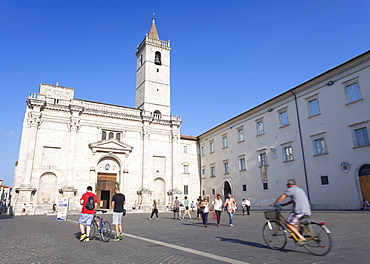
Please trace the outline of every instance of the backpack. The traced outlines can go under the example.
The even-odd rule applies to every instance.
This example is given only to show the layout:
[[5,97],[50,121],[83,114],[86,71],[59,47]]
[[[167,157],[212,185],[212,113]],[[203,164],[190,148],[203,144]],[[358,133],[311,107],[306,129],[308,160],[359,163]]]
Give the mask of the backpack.
[[93,196],[89,196],[89,197],[85,205],[85,208],[88,210],[93,210],[95,206],[94,199],[94,197]]

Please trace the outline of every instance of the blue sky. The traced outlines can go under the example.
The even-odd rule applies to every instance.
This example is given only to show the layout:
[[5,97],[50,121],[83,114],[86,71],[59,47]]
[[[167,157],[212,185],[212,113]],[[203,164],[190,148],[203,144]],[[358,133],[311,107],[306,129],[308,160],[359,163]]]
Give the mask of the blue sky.
[[75,88],[75,98],[131,107],[135,107],[135,84],[136,48],[149,30],[153,8],[156,14],[156,23],[160,38],[171,40],[171,113],[181,115],[183,121],[181,133],[196,136],[241,113],[289,89],[370,49],[369,19],[370,15],[370,0],[345,1],[341,0],[250,0],[228,1],[206,0],[129,1],[117,0],[106,1],[66,0],[62,1],[52,0],[0,0],[0,7],[0,112],[0,140],[1,148],[0,177],[6,185],[13,185],[14,164],[17,160],[27,96],[33,92],[37,93],[40,82]]

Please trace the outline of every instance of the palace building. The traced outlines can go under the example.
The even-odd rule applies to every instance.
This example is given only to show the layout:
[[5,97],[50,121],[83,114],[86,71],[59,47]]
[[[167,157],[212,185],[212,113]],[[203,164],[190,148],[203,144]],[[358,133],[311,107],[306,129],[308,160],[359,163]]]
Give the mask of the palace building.
[[313,209],[359,209],[362,199],[370,200],[370,152],[369,131],[370,109],[370,51],[348,61],[233,118],[198,136],[201,160],[201,181],[202,195],[207,195],[213,200],[215,193],[226,194],[230,192],[239,203],[244,198],[250,197],[253,209],[266,209],[286,188],[286,181],[293,178],[308,193]]
[[42,214],[51,210],[52,204],[62,198],[69,198],[69,209],[78,212],[80,208],[79,200],[88,185],[93,186],[98,197],[100,208],[109,208],[114,187],[118,186],[126,196],[129,208],[149,209],[154,198],[162,209],[170,207],[175,196],[184,197],[194,200],[200,195],[214,199],[216,192],[224,197],[230,192],[238,202],[238,208],[242,199],[251,198],[253,209],[266,209],[286,188],[286,180],[293,178],[306,191],[314,209],[359,209],[362,199],[370,200],[370,143],[369,136],[370,104],[370,50],[297,86],[219,125],[196,137],[180,135],[181,116],[171,115],[170,92],[170,42],[160,40],[154,18],[150,30],[137,49],[136,88],[136,107],[133,108],[83,100],[74,98],[74,89],[57,85],[41,84],[38,93],[32,93],[27,99],[19,156],[15,171],[12,202],[15,214],[19,214],[22,207],[26,202],[28,214]]

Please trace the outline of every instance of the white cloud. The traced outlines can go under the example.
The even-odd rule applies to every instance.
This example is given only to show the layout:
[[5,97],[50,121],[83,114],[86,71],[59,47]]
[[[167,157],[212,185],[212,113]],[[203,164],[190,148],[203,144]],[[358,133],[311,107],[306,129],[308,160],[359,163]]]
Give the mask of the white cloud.
[[9,137],[16,135],[15,134],[13,130],[6,131],[2,130],[1,133],[3,135]]

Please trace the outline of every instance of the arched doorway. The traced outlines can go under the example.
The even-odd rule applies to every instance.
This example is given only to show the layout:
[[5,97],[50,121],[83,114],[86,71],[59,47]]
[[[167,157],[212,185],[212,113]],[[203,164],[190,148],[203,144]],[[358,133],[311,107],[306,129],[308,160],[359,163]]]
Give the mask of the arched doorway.
[[368,164],[364,165],[359,169],[359,179],[361,188],[362,196],[363,199],[370,200],[370,165]]
[[37,200],[37,204],[41,205],[46,204],[50,204],[56,202],[57,194],[57,179],[56,175],[50,172],[46,173],[44,173],[40,178],[39,183]]
[[224,184],[224,189],[223,187],[224,191],[224,199],[225,201],[229,193],[232,194],[231,186],[229,181],[225,181]]
[[[98,207],[104,209],[110,209],[111,201],[114,194],[114,188],[116,187],[118,180],[117,181],[120,171],[120,165],[116,159],[112,157],[105,157],[100,160],[97,167],[98,169],[97,176],[96,193],[98,200]],[[122,186],[119,187],[122,188]]]
[[164,205],[166,201],[165,200],[165,181],[161,178],[156,178],[153,183],[153,194],[152,198],[156,200],[158,205]]

